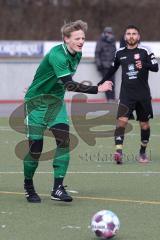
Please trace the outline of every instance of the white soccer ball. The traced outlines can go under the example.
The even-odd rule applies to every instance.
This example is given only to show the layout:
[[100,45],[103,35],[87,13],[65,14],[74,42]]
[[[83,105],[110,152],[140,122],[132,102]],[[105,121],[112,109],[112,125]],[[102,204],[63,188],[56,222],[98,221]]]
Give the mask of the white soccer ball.
[[111,211],[107,210],[102,210],[98,212],[92,217],[91,224],[91,229],[96,235],[96,236],[101,238],[102,239],[108,239],[113,237],[118,233],[120,226],[120,222],[116,214]]

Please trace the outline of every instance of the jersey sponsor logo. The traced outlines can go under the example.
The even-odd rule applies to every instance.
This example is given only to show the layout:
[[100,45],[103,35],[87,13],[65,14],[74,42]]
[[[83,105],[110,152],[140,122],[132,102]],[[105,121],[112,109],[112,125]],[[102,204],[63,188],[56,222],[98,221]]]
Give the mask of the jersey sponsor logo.
[[127,59],[127,56],[122,56],[124,57],[120,57],[120,60]]
[[130,64],[128,65],[128,69],[129,71],[125,74],[127,74],[129,79],[136,79],[137,77],[138,71],[135,71],[135,67],[134,64]]
[[138,53],[136,54],[134,54],[134,59],[136,60],[140,59],[140,54]]
[[134,64],[129,64],[128,66],[128,70],[131,71],[135,70],[134,69]]
[[135,76],[130,76],[129,79],[137,79],[137,76],[133,75]]

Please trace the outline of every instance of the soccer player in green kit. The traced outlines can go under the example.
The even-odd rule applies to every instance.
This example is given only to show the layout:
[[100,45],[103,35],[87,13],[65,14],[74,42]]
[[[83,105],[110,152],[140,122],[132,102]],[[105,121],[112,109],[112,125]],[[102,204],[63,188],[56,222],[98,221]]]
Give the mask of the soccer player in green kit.
[[51,194],[51,199],[59,201],[70,202],[74,199],[67,193],[63,184],[63,181],[66,174],[69,162],[69,124],[64,99],[65,90],[71,91],[94,94],[112,89],[112,82],[108,81],[99,86],[89,86],[73,81],[71,76],[74,74],[82,56],[82,49],[85,39],[85,34],[87,30],[87,24],[81,20],[76,20],[78,21],[67,23],[61,28],[62,36],[64,43],[63,43],[52,48],[50,52],[44,57],[37,70],[32,83],[28,89],[25,96],[26,116],[27,135],[29,143],[29,151],[24,160],[24,185],[25,195],[28,202],[36,203],[41,202],[41,199],[35,190],[33,182],[33,177],[38,165],[43,146],[43,135],[46,128],[50,130],[55,138],[57,146],[55,155],[53,160],[54,176],[54,182]]

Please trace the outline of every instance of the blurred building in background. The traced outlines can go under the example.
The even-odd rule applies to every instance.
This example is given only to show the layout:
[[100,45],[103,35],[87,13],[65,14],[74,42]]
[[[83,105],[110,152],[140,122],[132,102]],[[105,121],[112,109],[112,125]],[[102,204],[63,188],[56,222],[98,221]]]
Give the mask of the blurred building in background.
[[133,0],[120,0],[122,1],[114,0],[38,0],[0,0],[0,20],[1,24],[0,31],[0,39],[5,40],[61,40],[60,28],[65,21],[71,21],[81,19],[88,22],[89,26],[87,37],[88,40],[96,40],[97,38],[103,30],[105,26],[112,26],[115,33],[116,39],[120,39],[123,33],[123,29],[129,24],[136,24],[142,31],[143,40],[150,41],[156,41],[160,40],[159,30],[160,14],[159,15],[160,7],[160,0]]

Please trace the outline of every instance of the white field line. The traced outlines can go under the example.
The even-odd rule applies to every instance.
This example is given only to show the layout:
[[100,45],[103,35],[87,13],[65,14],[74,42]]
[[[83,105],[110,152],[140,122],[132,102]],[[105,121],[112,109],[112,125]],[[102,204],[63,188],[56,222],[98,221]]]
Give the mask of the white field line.
[[[160,171],[131,171],[133,172],[129,171],[71,171],[67,173],[70,174],[160,174]],[[7,172],[0,172],[1,175],[14,174],[23,174],[23,172],[21,171],[17,172],[19,171],[9,171]],[[52,172],[50,171],[47,172],[41,171],[35,173],[38,174],[52,174]]]

